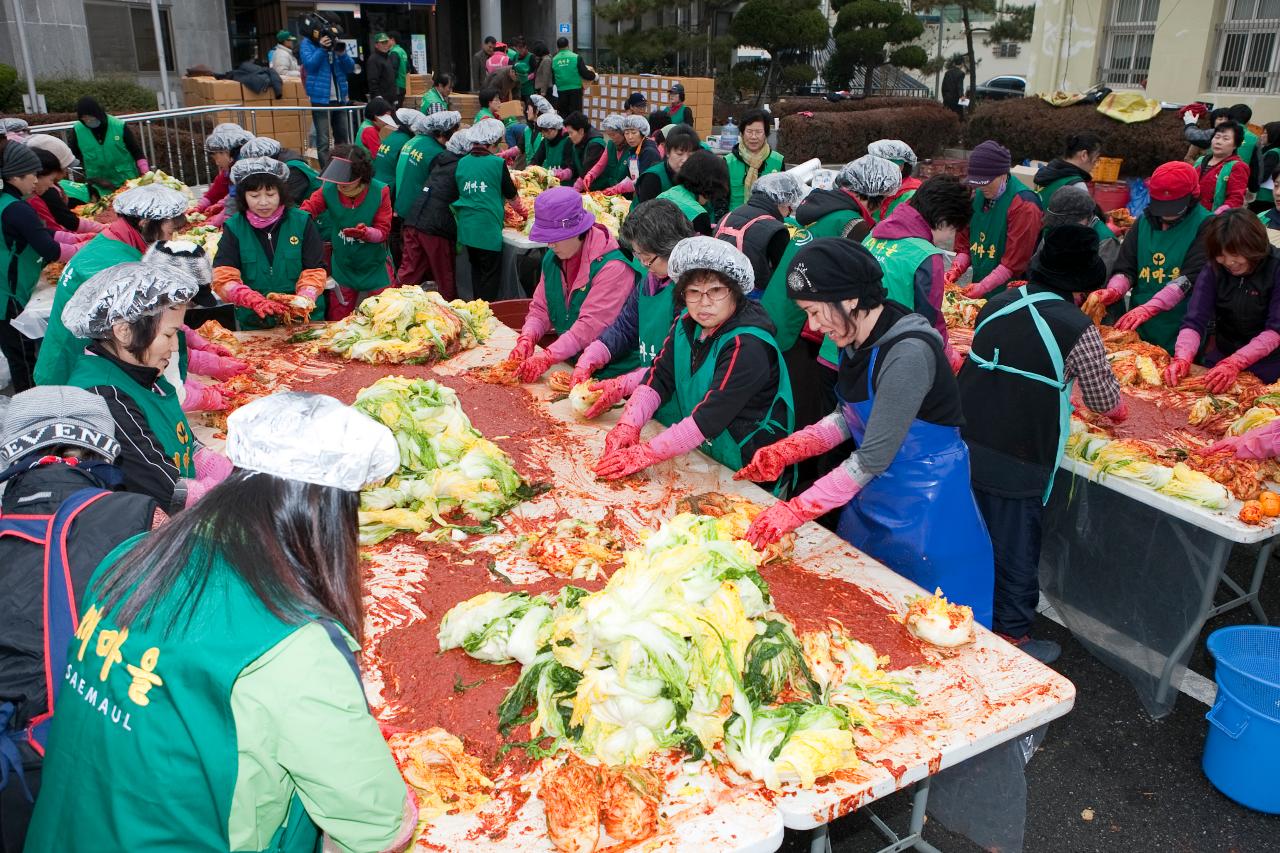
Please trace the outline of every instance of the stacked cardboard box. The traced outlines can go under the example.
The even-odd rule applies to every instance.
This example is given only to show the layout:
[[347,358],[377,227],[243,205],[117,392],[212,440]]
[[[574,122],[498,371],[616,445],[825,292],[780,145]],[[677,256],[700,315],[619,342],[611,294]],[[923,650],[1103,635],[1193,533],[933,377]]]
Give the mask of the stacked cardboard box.
[[416,108],[422,97],[433,85],[433,74],[409,74],[406,78],[406,106]]
[[700,78],[645,74],[600,74],[596,82],[587,84],[584,89],[584,107],[589,118],[597,125],[609,114],[622,111],[626,100],[633,91],[645,95],[651,111],[666,106],[672,97],[667,92],[674,83],[681,83],[685,89],[685,103],[693,111],[695,119],[695,131],[704,138],[711,134],[714,103],[714,81],[710,78]]
[[271,89],[256,93],[236,82],[205,77],[183,77],[182,84],[185,105],[189,107],[227,105],[245,108],[206,114],[210,123],[234,122],[259,136],[268,136],[277,140],[286,148],[305,152],[311,129],[310,103],[301,80],[284,80],[281,98],[275,98]]

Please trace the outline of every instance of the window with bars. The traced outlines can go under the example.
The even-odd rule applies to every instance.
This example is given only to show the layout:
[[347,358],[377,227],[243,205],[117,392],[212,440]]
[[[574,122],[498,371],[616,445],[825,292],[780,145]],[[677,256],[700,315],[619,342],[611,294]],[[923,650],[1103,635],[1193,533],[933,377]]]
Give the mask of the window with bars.
[[[88,30],[94,37],[90,40],[95,73],[155,73],[159,71],[159,60],[156,48],[154,27],[150,7],[121,3],[85,2],[84,7]],[[171,72],[175,71],[172,32],[168,8],[161,6],[159,12],[164,41],[166,68]]]
[[1016,42],[1002,42],[993,46],[993,55],[997,58],[1017,58],[1020,54],[1021,45]]
[[1218,49],[1216,61],[1209,80],[1210,89],[1217,91],[1237,91],[1270,94],[1280,93],[1280,0],[1228,0],[1224,22],[1218,28]]
[[1114,88],[1140,88],[1145,86],[1149,70],[1160,0],[1113,0],[1104,30],[1105,49],[1098,75],[1100,82]]

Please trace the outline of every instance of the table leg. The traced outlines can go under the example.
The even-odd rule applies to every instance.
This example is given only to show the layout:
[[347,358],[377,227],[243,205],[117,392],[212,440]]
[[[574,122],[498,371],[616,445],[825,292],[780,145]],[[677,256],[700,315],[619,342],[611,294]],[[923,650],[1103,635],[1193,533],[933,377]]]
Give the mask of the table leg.
[[810,835],[810,853],[832,853],[832,849],[829,834],[829,824],[824,824],[813,829]]
[[1158,706],[1166,700],[1172,687],[1172,676],[1178,662],[1197,640],[1202,629],[1214,608],[1214,598],[1225,571],[1226,563],[1232,547],[1228,540],[1218,537],[1213,546],[1209,574],[1206,578],[1196,619],[1175,648],[1168,656],[1162,670],[1154,700]]
[[1273,539],[1266,542],[1262,547],[1256,562],[1248,593],[1249,604],[1260,624],[1270,624],[1259,599],[1260,589],[1277,539]]

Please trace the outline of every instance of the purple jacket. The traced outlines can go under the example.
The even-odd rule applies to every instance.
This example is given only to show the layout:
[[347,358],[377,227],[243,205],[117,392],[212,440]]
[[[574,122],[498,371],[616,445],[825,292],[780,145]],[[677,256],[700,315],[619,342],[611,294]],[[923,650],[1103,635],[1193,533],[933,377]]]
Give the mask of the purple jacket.
[[1207,262],[1200,272],[1190,297],[1182,328],[1195,331],[1204,342],[1211,320],[1215,326],[1214,343],[1205,356],[1205,363],[1210,365],[1240,350],[1256,358],[1249,369],[1266,382],[1280,380],[1280,351],[1274,347],[1280,340],[1280,249],[1273,248],[1267,258],[1249,275],[1241,277],[1232,276],[1216,262]]
[[[925,316],[943,337],[945,343],[948,339],[946,324],[941,310],[944,290],[945,267],[944,254],[934,254],[925,265],[917,269],[914,287],[917,297],[916,312]],[[919,212],[908,203],[902,203],[891,214],[872,229],[871,236],[877,239],[895,240],[914,237],[933,243],[932,230]],[[919,302],[922,294],[927,301],[927,306]]]

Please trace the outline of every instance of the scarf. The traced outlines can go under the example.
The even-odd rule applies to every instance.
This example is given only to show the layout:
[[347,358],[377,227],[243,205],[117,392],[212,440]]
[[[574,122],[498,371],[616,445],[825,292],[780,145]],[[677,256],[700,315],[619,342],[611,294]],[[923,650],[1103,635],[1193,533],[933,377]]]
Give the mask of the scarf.
[[141,252],[146,252],[147,245],[140,232],[127,221],[121,218],[114,221],[103,232],[106,237],[126,244]]
[[766,142],[757,154],[753,155],[740,146],[738,151],[738,155],[748,167],[744,182],[744,194],[749,196],[755,183],[759,176],[759,171],[772,153],[770,146]]
[[262,217],[250,211],[246,211],[246,218],[252,227],[259,230],[270,228],[280,221],[286,208],[282,205],[270,216],[266,217]]

